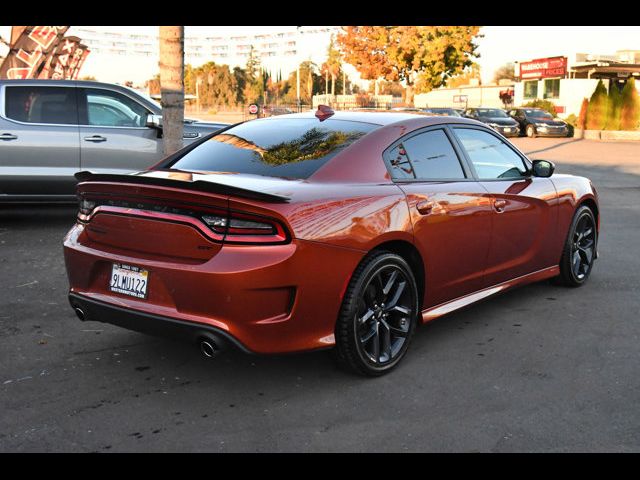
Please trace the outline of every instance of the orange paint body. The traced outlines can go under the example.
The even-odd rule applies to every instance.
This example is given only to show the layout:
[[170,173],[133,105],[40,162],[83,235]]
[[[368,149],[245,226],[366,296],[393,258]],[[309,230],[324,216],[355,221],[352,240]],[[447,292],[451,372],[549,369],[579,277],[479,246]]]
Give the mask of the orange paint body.
[[[230,194],[179,188],[180,184],[149,185],[136,182],[89,180],[78,184],[80,198],[116,200],[115,204],[96,207],[88,218],[74,226],[64,239],[64,252],[71,294],[126,309],[211,327],[227,333],[248,350],[257,353],[277,353],[310,350],[332,346],[335,325],[348,281],[362,259],[374,248],[405,245],[416,250],[422,263],[413,265],[424,279],[423,322],[502,290],[555,275],[573,212],[582,202],[591,201],[597,206],[597,196],[588,179],[570,176],[489,181],[393,182],[383,161],[383,151],[401,137],[420,128],[446,123],[479,124],[465,119],[388,114],[344,113],[343,118],[369,120],[370,114],[383,125],[339,153],[306,180],[269,179],[262,184],[261,191],[289,199],[281,202]],[[184,213],[192,209],[199,213],[233,212],[253,218],[265,218],[282,229],[285,241],[273,244],[247,244],[225,241],[196,216]],[[113,262],[137,266],[149,271],[148,296],[144,300],[109,291],[108,285]],[[253,176],[214,173],[207,176],[214,182],[261,182]],[[176,174],[159,169],[153,172],[155,178],[175,178]],[[150,211],[148,204],[167,205],[178,210]],[[276,117],[259,121],[278,121]]]

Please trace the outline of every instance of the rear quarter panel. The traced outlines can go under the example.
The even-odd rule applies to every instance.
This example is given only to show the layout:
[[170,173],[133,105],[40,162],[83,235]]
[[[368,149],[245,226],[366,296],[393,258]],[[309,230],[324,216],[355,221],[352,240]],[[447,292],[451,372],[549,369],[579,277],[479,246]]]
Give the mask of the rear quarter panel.
[[550,178],[556,187],[558,198],[558,226],[557,230],[558,234],[555,239],[554,251],[559,262],[573,216],[577,208],[584,203],[594,202],[597,210],[595,213],[598,233],[600,229],[600,221],[598,196],[594,186],[588,178],[563,174],[555,174]]

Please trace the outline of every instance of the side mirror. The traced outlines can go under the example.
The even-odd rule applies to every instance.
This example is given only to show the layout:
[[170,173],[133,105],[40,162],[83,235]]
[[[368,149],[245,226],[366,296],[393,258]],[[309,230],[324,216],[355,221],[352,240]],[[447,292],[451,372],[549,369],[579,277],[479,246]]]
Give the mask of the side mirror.
[[162,115],[148,114],[146,120],[145,126],[151,128],[162,129]]
[[551,177],[555,170],[555,166],[552,162],[544,160],[534,160],[533,163],[532,170],[534,176],[546,178]]

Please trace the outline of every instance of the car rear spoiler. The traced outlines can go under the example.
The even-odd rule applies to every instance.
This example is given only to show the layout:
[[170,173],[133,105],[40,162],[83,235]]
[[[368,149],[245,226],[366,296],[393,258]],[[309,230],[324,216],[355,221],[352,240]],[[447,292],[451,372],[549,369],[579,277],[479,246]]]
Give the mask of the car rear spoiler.
[[147,176],[143,174],[114,174],[94,173],[90,171],[79,171],[74,176],[80,182],[102,182],[125,183],[145,185],[154,185],[177,188],[195,191],[207,192],[240,197],[256,200],[274,203],[285,203],[291,200],[289,197],[239,187],[207,180],[200,180],[190,181],[182,179],[166,178],[151,176]]

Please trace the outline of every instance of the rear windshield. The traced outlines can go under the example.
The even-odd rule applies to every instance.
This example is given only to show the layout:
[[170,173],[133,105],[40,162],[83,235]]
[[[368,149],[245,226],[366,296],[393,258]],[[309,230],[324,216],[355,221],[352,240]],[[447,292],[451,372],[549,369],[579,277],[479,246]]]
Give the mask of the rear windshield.
[[307,178],[343,149],[380,125],[331,119],[321,122],[316,119],[288,119],[281,118],[274,120],[245,122],[214,136],[179,159],[170,168],[182,170],[216,172],[232,172],[300,179]]

